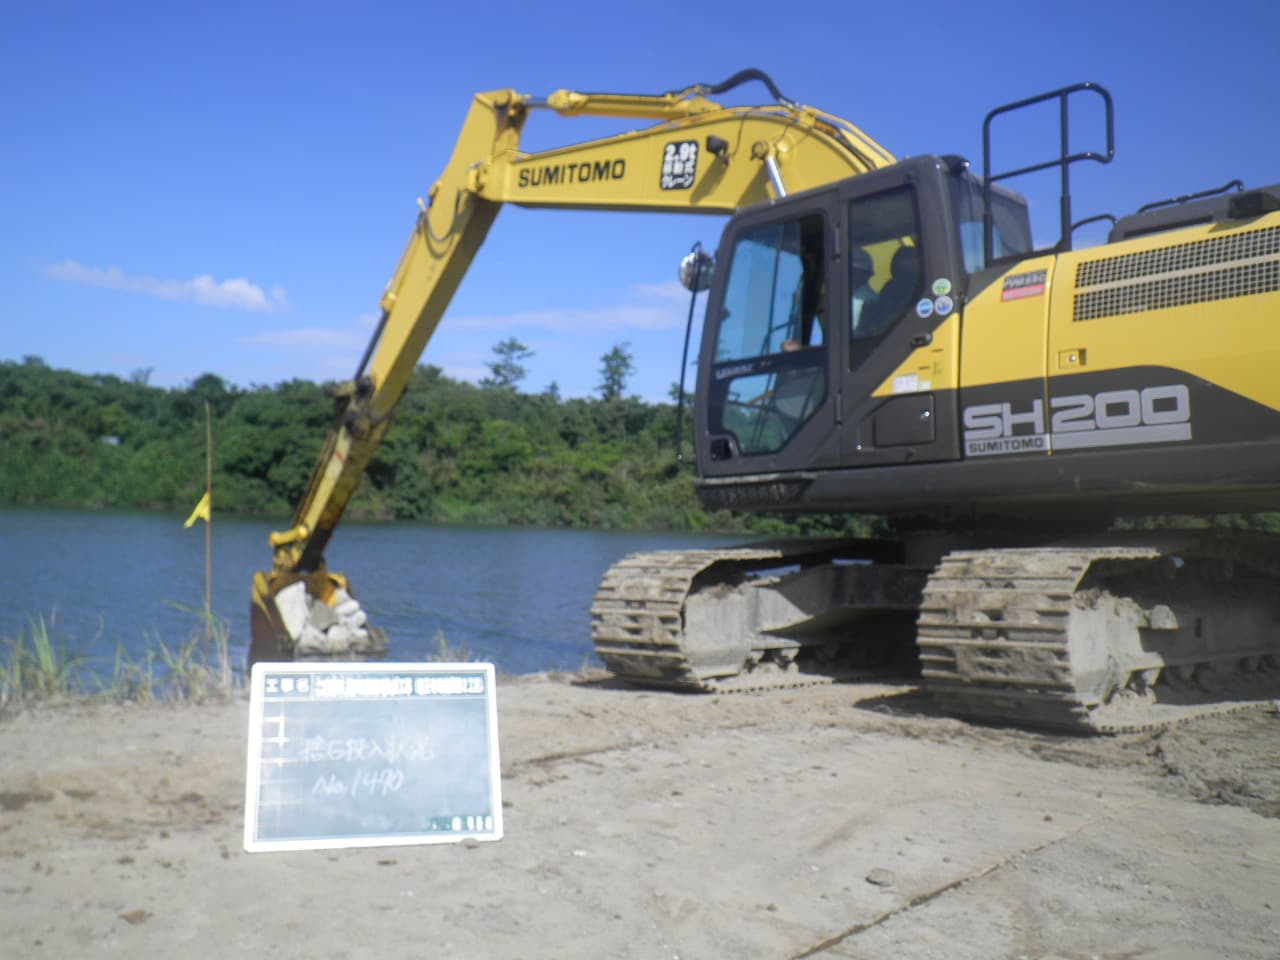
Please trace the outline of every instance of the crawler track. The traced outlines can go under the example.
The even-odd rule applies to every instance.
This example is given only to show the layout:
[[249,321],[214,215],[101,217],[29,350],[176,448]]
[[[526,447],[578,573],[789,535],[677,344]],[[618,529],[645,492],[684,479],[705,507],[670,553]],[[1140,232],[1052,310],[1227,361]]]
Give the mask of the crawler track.
[[883,637],[895,616],[899,628],[914,614],[924,573],[903,568],[897,577],[870,561],[896,552],[896,545],[869,540],[837,543],[788,543],[723,550],[663,551],[628,556],[608,570],[594,599],[591,611],[596,652],[614,674],[632,683],[686,690],[734,692],[818,684],[856,677],[880,677],[899,670],[863,657],[848,657],[834,639],[853,633]]
[[[608,571],[592,606],[595,648],[611,672],[633,683],[699,691],[746,691],[864,677],[883,678],[888,671],[875,660],[847,654],[888,638],[917,652],[925,689],[946,712],[969,719],[1075,732],[1125,732],[1161,726],[1186,718],[1264,704],[1280,693],[1280,540],[1270,536],[1168,533],[1128,543],[953,551],[929,574],[896,563],[883,541],[652,553],[629,556]],[[776,628],[772,622],[797,617],[793,609],[761,612],[770,601],[750,594],[760,587],[803,609],[807,620]],[[915,624],[904,636],[901,628],[905,612]],[[808,576],[809,593],[794,586]],[[786,566],[800,573],[773,573]]]
[[946,556],[926,586],[917,635],[926,690],[948,713],[969,718],[1080,732],[1130,732],[1210,713],[1226,712],[1262,702],[1277,690],[1280,643],[1280,607],[1276,602],[1277,545],[1271,538],[1174,535],[1131,546],[957,551]]
[[685,605],[697,576],[717,564],[730,570],[766,562],[776,562],[780,557],[779,551],[744,549],[729,550],[661,551],[630,555],[612,566],[607,572],[593,600],[591,611],[595,649],[608,669],[623,679],[644,684],[699,691],[710,690],[716,675],[734,676],[742,664],[694,663],[684,629]]

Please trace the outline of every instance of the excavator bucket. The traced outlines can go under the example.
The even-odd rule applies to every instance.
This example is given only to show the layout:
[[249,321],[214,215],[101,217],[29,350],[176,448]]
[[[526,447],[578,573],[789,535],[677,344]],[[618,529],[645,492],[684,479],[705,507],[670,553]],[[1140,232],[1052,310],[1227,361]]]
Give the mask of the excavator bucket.
[[385,632],[368,624],[365,611],[353,594],[345,577],[322,571],[290,576],[255,573],[251,609],[251,645],[248,658],[249,666],[261,661],[322,660],[367,660],[384,656],[388,644]]

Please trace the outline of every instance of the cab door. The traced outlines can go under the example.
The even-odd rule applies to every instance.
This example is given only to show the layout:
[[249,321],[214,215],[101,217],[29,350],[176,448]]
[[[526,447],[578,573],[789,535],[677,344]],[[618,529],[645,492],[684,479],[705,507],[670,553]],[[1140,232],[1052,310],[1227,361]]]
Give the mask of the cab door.
[[[960,320],[965,277],[940,160],[923,156],[878,173],[848,180],[841,188],[837,222],[842,246],[837,281],[840,288],[837,313],[843,345],[838,369],[841,465],[857,467],[960,458],[957,402]],[[872,273],[864,275],[869,260]]]
[[835,247],[835,191],[825,189],[735,216],[722,237],[704,331],[697,401],[700,437],[700,465],[704,476],[790,471],[838,465],[840,450],[837,401],[844,339],[832,326],[839,312],[836,298],[839,285],[831,276]]

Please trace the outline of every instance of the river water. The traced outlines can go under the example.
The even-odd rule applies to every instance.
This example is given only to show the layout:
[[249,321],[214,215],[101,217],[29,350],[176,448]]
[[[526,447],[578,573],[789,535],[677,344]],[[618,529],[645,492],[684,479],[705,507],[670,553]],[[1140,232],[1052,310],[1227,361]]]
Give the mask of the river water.
[[[352,524],[341,525],[326,551],[330,569],[347,573],[372,622],[388,630],[392,659],[417,660],[438,656],[440,635],[450,648],[514,674],[576,669],[595,662],[590,640],[589,602],[607,566],[631,551],[727,544],[735,539],[698,535],[513,528],[462,528],[407,524]],[[71,653],[88,658],[97,672],[108,671],[119,649],[135,660],[159,639],[171,648],[204,630],[198,612],[203,606],[205,558],[203,523],[184,529],[181,517],[143,513],[0,509],[0,639],[14,639],[41,616]],[[268,533],[283,524],[216,517],[212,527],[212,604],[214,615],[227,623],[234,662],[243,663],[249,636],[249,599],[253,571],[269,567]]]

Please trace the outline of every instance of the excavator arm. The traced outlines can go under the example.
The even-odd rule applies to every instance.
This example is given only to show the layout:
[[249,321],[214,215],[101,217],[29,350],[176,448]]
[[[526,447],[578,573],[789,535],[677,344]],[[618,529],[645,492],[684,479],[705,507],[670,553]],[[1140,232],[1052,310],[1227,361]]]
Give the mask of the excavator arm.
[[[895,159],[852,123],[784,98],[766,75],[748,69],[715,86],[699,85],[658,95],[596,94],[560,90],[543,99],[501,89],[476,95],[444,172],[432,187],[381,301],[381,319],[353,380],[334,388],[336,419],[289,529],[271,534],[273,570],[254,574],[249,661],[374,653],[386,643],[368,624],[344,577],[326,570],[324,550],[362,476],[389,428],[396,407],[422,353],[503,203],[535,207],[729,214],[745,206],[888,166]],[[548,110],[564,116],[602,116],[659,121],[655,125],[611,137],[533,153],[519,151],[520,135],[531,111]],[[750,80],[763,81],[776,101],[764,106],[724,106],[709,98]]]

